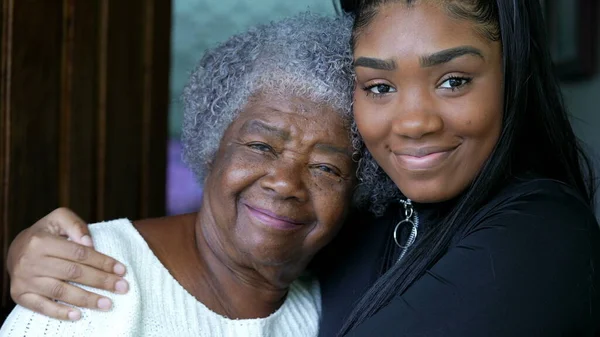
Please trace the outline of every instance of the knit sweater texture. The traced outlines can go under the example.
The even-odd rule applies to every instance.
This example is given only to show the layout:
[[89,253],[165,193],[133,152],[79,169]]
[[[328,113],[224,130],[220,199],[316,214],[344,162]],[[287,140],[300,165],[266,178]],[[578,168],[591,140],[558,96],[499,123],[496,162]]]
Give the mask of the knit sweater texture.
[[129,292],[123,296],[96,289],[84,288],[98,293],[113,300],[113,308],[107,312],[86,309],[82,309],[82,318],[74,322],[52,319],[33,312],[18,305],[7,318],[0,331],[1,337],[58,336],[139,336],[252,337],[312,337],[317,336],[321,311],[321,301],[319,285],[316,279],[304,276],[291,284],[286,300],[278,310],[266,318],[248,319],[230,319],[213,312],[195,298],[180,285],[152,252],[148,245],[129,220],[121,219],[89,226],[97,250],[115,258],[126,265],[127,271],[125,278],[129,283]]

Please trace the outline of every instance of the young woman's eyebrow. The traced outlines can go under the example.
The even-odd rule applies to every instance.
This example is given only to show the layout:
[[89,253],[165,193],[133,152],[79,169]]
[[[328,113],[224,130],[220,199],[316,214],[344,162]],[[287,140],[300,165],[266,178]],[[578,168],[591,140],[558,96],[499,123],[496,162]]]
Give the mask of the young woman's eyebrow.
[[460,46],[456,47],[447,49],[428,55],[420,57],[420,61],[421,67],[431,67],[446,63],[451,61],[456,58],[466,55],[473,55],[484,59],[483,53],[478,49],[474,47],[470,46]]
[[[483,53],[478,49],[472,46],[461,46],[447,49],[420,57],[420,63],[422,67],[431,67],[452,61],[454,59],[466,55],[473,55],[484,59]],[[354,67],[363,67],[381,70],[391,71],[396,69],[396,64],[394,60],[390,59],[381,59],[369,57],[359,57],[354,62]]]
[[390,59],[386,60],[368,57],[358,57],[354,62],[354,67],[364,67],[376,69],[381,70],[385,70],[390,71],[396,69],[396,65],[394,61]]

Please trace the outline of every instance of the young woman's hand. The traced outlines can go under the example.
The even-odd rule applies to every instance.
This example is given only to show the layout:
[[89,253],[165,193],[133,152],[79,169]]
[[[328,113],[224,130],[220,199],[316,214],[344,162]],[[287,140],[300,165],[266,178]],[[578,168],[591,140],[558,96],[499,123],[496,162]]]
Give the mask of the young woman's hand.
[[17,304],[44,315],[63,320],[78,320],[82,315],[78,309],[56,302],[61,301],[79,307],[107,310],[113,305],[109,299],[82,289],[67,282],[73,282],[118,293],[128,292],[128,284],[122,277],[125,273],[125,267],[117,261],[94,250],[89,231],[85,222],[69,209],[58,208],[28,228],[19,233],[9,248],[7,260],[7,267],[11,280],[11,296]]

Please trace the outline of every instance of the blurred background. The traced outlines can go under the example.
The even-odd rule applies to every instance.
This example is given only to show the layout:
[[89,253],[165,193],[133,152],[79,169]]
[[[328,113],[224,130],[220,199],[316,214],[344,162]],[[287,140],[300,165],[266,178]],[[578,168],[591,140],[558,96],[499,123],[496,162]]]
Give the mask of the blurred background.
[[[123,217],[135,219],[196,211],[203,190],[181,160],[180,131],[182,108],[178,100],[189,73],[206,49],[251,26],[309,10],[327,15],[335,15],[339,3],[332,0],[126,0],[0,0],[0,76],[0,231],[2,283],[0,324],[11,307],[5,261],[8,245],[17,233],[57,207],[68,206],[90,222]],[[600,143],[600,76],[596,70],[600,60],[599,7],[596,0],[543,0],[556,69],[562,80],[565,98],[577,133],[597,160]]]
[[258,1],[240,0],[209,1],[204,0],[173,0],[173,15],[171,53],[170,86],[169,127],[166,210],[168,214],[176,214],[195,211],[198,207],[201,196],[201,187],[194,179],[192,174],[181,161],[180,135],[182,114],[182,106],[178,100],[190,72],[198,61],[205,49],[225,40],[232,35],[244,31],[251,26],[290,16],[299,12],[308,10],[326,15],[336,15],[335,3],[330,0],[306,0],[296,1],[262,0]]

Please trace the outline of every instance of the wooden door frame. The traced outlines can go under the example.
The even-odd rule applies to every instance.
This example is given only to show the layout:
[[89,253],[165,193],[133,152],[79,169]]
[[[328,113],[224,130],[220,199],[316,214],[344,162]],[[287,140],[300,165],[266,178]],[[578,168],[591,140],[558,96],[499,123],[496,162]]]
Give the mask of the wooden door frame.
[[56,207],[63,206],[70,207],[90,222],[121,217],[133,219],[165,215],[165,204],[170,60],[171,0],[64,0],[58,1],[36,0],[1,0],[0,27],[0,225],[2,252],[2,310],[5,314],[10,306],[8,277],[4,267],[8,245],[17,233]]

